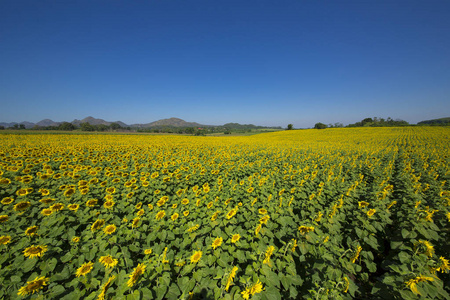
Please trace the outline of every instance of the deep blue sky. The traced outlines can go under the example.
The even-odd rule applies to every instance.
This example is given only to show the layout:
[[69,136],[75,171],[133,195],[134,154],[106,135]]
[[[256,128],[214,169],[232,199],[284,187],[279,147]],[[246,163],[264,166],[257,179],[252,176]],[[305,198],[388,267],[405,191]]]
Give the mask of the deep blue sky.
[[314,126],[315,122],[332,123],[353,123],[367,117],[401,118],[413,124],[422,120],[450,116],[450,1],[382,1],[308,1],[222,0],[94,1],[71,1],[1,0],[0,8],[0,122],[25,121],[37,122],[46,118],[56,121],[70,121],[90,116],[112,121],[120,120],[126,123],[145,123],[171,117],[212,125],[233,122],[285,127],[290,122],[297,128]]

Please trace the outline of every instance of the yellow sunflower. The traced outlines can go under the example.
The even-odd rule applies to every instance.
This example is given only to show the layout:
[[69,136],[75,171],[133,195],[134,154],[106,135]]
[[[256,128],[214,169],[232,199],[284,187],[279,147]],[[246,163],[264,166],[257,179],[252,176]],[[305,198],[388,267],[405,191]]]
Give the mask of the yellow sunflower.
[[238,242],[241,236],[239,235],[241,234],[234,234],[231,239],[231,242],[234,243]]
[[15,205],[14,206],[14,210],[17,211],[23,211],[27,209],[27,208],[31,206],[31,203],[28,201],[24,201],[20,202]]
[[83,276],[84,276],[92,271],[93,267],[93,263],[91,262],[86,262],[88,263],[84,263],[77,269],[76,273],[76,277]]
[[110,235],[116,231],[116,226],[113,224],[109,225],[107,225],[103,230],[103,231],[106,235]]
[[156,215],[156,220],[161,220],[165,215],[165,211],[163,210],[161,211],[159,211]]
[[105,267],[106,268],[111,268],[115,267],[118,263],[118,260],[109,255],[107,256],[101,256],[99,260],[99,262],[103,264]]
[[104,219],[98,219],[92,224],[91,229],[91,231],[94,232],[100,229],[104,225],[105,221]]
[[127,282],[127,286],[130,287],[134,286],[137,282],[139,279],[139,277],[143,275],[145,271],[146,266],[143,264],[138,264],[138,265],[129,276],[130,278]]
[[40,277],[37,277],[31,281],[28,281],[26,285],[20,288],[17,294],[20,296],[25,296],[29,294],[33,294],[41,289],[48,284],[49,278],[48,278],[44,276]]
[[46,252],[48,247],[45,245],[36,245],[38,246],[33,245],[31,246],[26,248],[23,252],[25,257],[29,257],[31,259],[37,257],[42,257],[45,252]]
[[51,206],[50,207],[51,210],[55,212],[57,211],[61,211],[64,207],[64,204],[60,203],[57,203]]
[[96,199],[91,199],[86,202],[86,206],[91,207],[91,208],[95,206],[96,204],[97,206],[98,200]]
[[0,236],[0,245],[5,245],[9,243],[10,243],[11,239],[11,236],[7,235],[9,236]]
[[2,223],[8,221],[9,218],[8,215],[0,215],[0,223]]
[[37,229],[38,231],[38,226],[31,226],[29,227],[25,230],[25,234],[28,236],[32,236],[36,235]]
[[2,199],[1,202],[3,205],[7,205],[13,202],[15,200],[11,197],[6,197]]
[[202,251],[195,251],[193,255],[191,256],[191,260],[190,258],[191,263],[196,263],[201,259],[202,255]]
[[79,204],[70,204],[69,206],[68,204],[68,209],[73,211],[77,211],[79,208]]
[[171,217],[172,220],[174,221],[178,219],[179,215],[178,213],[174,213]]
[[44,198],[38,201],[44,204],[49,204],[53,202],[54,200],[55,202],[55,199],[49,198]]
[[212,244],[212,248],[215,249],[220,246],[221,246],[222,242],[223,242],[223,238],[222,237],[217,237],[213,242]]

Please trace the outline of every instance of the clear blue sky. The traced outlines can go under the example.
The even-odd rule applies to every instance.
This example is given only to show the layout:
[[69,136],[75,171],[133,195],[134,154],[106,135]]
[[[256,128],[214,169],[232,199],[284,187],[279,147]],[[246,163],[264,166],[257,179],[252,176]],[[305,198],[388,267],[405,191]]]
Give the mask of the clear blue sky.
[[400,118],[412,123],[423,120],[450,116],[450,1],[405,1],[312,1],[219,0],[95,1],[71,1],[1,0],[0,8],[0,122],[25,121],[36,122],[47,118],[56,121],[70,121],[91,116],[109,121],[122,121],[126,123],[145,123],[176,116],[187,121],[216,125],[232,122],[271,126],[285,126],[291,122],[296,128],[311,127],[317,122],[351,124],[367,117]]

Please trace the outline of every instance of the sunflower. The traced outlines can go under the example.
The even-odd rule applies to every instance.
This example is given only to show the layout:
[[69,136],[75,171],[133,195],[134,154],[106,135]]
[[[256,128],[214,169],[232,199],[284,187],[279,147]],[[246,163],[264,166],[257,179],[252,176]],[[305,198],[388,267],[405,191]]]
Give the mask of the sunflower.
[[197,224],[194,226],[190,227],[187,231],[190,233],[196,231],[200,226],[201,225]]
[[111,201],[113,200],[113,196],[109,194],[104,197],[106,199],[104,200]]
[[1,202],[3,205],[7,205],[13,202],[15,200],[11,197],[6,197],[2,199]]
[[48,284],[49,278],[43,276],[41,277],[37,277],[31,281],[28,281],[26,285],[20,288],[17,294],[17,295],[21,296],[25,296],[29,294],[33,294],[41,289]]
[[104,219],[98,219],[92,224],[91,229],[91,231],[94,232],[100,229],[104,225],[105,221]]
[[38,231],[38,226],[30,226],[32,227],[28,227],[25,231],[25,234],[28,236],[32,236],[36,235],[37,229]]
[[172,209],[176,209],[178,205],[178,203],[177,205],[176,203],[172,205]]
[[49,204],[54,201],[56,200],[52,198],[44,198],[38,201],[44,204]]
[[215,221],[217,218],[220,212],[221,211],[216,211],[211,217],[211,221]]
[[117,190],[113,187],[108,187],[110,188],[106,188],[106,193],[110,194],[114,194],[116,191]]
[[7,235],[9,236],[0,236],[0,245],[5,245],[9,243],[10,243],[11,239],[11,236]]
[[267,214],[267,210],[263,208],[262,208],[258,210],[259,214],[263,214],[263,215]]
[[133,219],[132,222],[132,228],[135,228],[139,226],[140,219],[141,218],[137,217]]
[[150,248],[146,249],[144,251],[145,256],[146,255],[150,255],[152,253],[152,249]]
[[1,178],[0,180],[0,184],[2,184],[7,185],[11,183],[11,180],[7,178]]
[[358,246],[355,252],[351,258],[352,263],[355,263],[358,258],[360,253],[362,249],[362,247],[360,246]]
[[237,212],[237,207],[234,207],[236,208],[230,210],[227,214],[226,217],[227,219],[231,219]]
[[241,237],[240,234],[234,234],[231,239],[231,242],[234,243],[238,242]]
[[263,289],[262,283],[261,283],[259,279],[258,279],[256,283],[251,286],[247,288],[243,291],[241,293],[243,298],[247,300],[249,299],[250,295],[252,295],[252,296],[257,293],[260,293]]
[[365,201],[360,201],[359,203],[358,201],[358,206],[359,208],[363,208],[369,205],[369,203]]
[[106,283],[102,286],[101,291],[101,292],[98,297],[97,300],[104,300],[106,292],[110,286],[111,282],[117,277],[114,275],[110,277]]
[[419,282],[434,281],[434,278],[420,275],[415,278],[409,280],[406,284],[411,290],[414,294],[419,295],[421,295],[417,288],[417,285]]
[[0,215],[0,223],[2,223],[8,221],[9,218],[8,215]]
[[151,178],[154,179],[158,177],[159,175],[159,173],[157,172],[155,172],[151,174]]
[[185,205],[189,204],[189,199],[185,198],[184,198],[181,203],[184,205]]
[[143,215],[145,211],[143,210],[145,209],[141,209],[135,214],[140,217],[141,216]]
[[158,221],[162,219],[165,215],[165,211],[163,210],[159,211],[156,215],[156,220],[158,220]]
[[266,251],[265,256],[265,260],[264,258],[263,264],[269,264],[270,266],[270,257],[272,256],[273,252],[275,249],[275,247],[273,246],[269,246]]
[[99,262],[103,264],[105,267],[106,268],[111,268],[115,267],[118,263],[118,260],[109,255],[107,256],[101,256],[99,260]]
[[54,211],[52,209],[48,208],[47,209],[43,209],[41,212],[42,215],[47,216],[51,216],[49,215],[53,214]]
[[24,188],[22,188],[16,191],[16,195],[20,197],[23,196],[27,195],[28,194],[28,190]]
[[193,255],[191,256],[191,260],[190,258],[191,263],[196,263],[201,259],[202,255],[202,251],[195,251]]
[[248,193],[252,193],[254,190],[254,188],[253,187],[249,187],[247,190]]
[[84,276],[92,271],[93,267],[93,263],[91,262],[86,262],[88,263],[84,263],[77,269],[76,273],[76,277],[83,276]]
[[262,228],[262,224],[261,223],[259,224],[258,225],[255,230],[255,236],[259,236],[258,235]]
[[138,264],[138,265],[129,276],[130,278],[127,282],[127,286],[130,287],[134,286],[137,282],[140,276],[144,274],[146,266],[143,264]]
[[31,246],[26,248],[23,252],[25,257],[29,257],[31,259],[37,257],[42,257],[42,255],[46,252],[48,247],[45,245],[39,245],[35,246],[33,245]]
[[183,214],[186,218],[189,214],[189,211],[184,211]]
[[178,213],[174,213],[171,217],[172,220],[174,221],[178,219],[179,215]]
[[222,237],[217,237],[213,242],[212,244],[212,248],[215,249],[220,246],[221,246],[222,242],[223,242],[223,238]]
[[79,204],[70,204],[69,206],[68,204],[68,209],[73,211],[77,211],[79,208]]
[[86,202],[86,206],[91,207],[91,208],[95,206],[96,204],[97,206],[98,200],[96,199],[91,199]]
[[432,257],[434,253],[434,246],[428,241],[424,240],[420,240],[414,244],[414,250],[415,252],[417,248],[420,247],[421,252],[430,257]]
[[65,198],[66,197],[70,197],[76,192],[75,188],[71,188],[67,189],[64,193]]
[[237,272],[238,268],[237,266],[234,266],[227,280],[227,285],[226,283],[225,291],[228,291],[229,288],[231,284],[232,284]]
[[371,217],[375,214],[376,210],[377,209],[371,209],[367,212],[367,216]]
[[300,226],[298,227],[298,231],[300,231],[300,235],[301,234],[303,235],[312,231],[314,231],[314,227],[312,226]]
[[449,270],[450,272],[450,267],[449,260],[441,256],[439,259],[440,261],[440,265],[437,269],[437,271],[439,271],[443,273],[445,272],[446,274]]
[[270,216],[268,215],[266,215],[260,219],[259,222],[262,224],[267,224],[267,223],[270,218]]
[[15,205],[14,206],[14,210],[17,211],[23,211],[27,209],[27,208],[31,206],[31,203],[28,201],[24,201],[20,202]]
[[138,202],[140,203],[136,204],[135,208],[138,210],[140,210],[141,209],[143,204],[141,203],[143,202]]
[[116,226],[113,224],[109,225],[107,225],[103,230],[103,231],[106,235],[110,235],[116,231]]
[[60,203],[56,203],[58,204],[55,204],[51,206],[50,207],[51,210],[55,212],[57,211],[61,211],[64,207],[64,204]]
[[73,244],[74,243],[78,243],[80,241],[80,237],[76,236],[75,235],[72,239]]

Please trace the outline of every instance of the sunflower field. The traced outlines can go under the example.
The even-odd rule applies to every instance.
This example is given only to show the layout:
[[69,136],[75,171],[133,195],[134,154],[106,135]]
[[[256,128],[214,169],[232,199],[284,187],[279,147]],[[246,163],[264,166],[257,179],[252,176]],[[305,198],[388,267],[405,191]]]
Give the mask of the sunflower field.
[[293,130],[242,137],[212,137],[133,135],[0,134],[0,299],[372,299],[450,299],[450,129],[443,127],[401,127],[395,128],[349,128],[318,130]]

